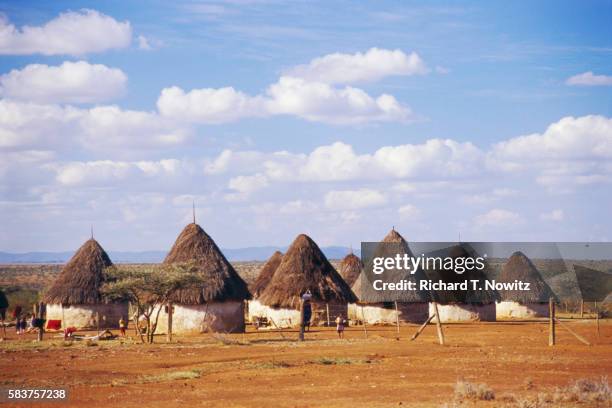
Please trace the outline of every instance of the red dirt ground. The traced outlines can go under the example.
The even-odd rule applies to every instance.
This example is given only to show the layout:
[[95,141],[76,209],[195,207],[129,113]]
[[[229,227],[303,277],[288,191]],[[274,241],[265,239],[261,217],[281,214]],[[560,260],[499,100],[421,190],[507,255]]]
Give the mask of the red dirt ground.
[[[19,340],[10,327],[7,341],[0,343],[0,388],[65,387],[70,390],[69,402],[59,404],[0,404],[4,406],[135,407],[314,407],[437,407],[453,403],[453,388],[458,379],[487,384],[495,391],[495,401],[464,401],[460,406],[506,407],[507,396],[532,396],[581,378],[598,378],[612,373],[612,322],[603,320],[598,338],[593,321],[569,322],[570,327],[591,341],[591,346],[585,346],[559,326],[557,334],[558,346],[548,347],[548,325],[543,322],[506,322],[445,325],[446,346],[438,346],[435,326],[429,326],[416,341],[408,340],[418,326],[402,326],[399,341],[394,327],[369,327],[367,340],[361,327],[347,328],[345,340],[338,340],[333,329],[315,328],[303,343],[296,342],[297,332],[253,331],[251,327],[245,335],[176,337],[173,344],[165,344],[161,335],[156,345],[143,345],[129,341],[102,341],[90,346],[80,341],[68,346],[50,334],[42,344],[33,342],[33,334]],[[186,373],[199,378],[179,379]],[[533,385],[526,386],[528,378]]]

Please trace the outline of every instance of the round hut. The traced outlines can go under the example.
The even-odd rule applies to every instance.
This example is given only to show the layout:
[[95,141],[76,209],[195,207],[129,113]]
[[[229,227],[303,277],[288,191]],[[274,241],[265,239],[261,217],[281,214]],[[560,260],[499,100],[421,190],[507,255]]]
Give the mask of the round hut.
[[328,319],[332,323],[338,315],[347,316],[347,304],[356,300],[350,288],[333,267],[314,241],[306,235],[300,234],[293,242],[282,259],[272,278],[258,299],[262,306],[263,316],[272,321],[276,327],[297,327],[300,323],[300,299],[305,292],[310,291],[312,308],[312,324],[326,323]]
[[339,272],[341,276],[345,281],[348,285],[352,287],[361,274],[363,268],[363,264],[360,258],[351,252],[342,261],[339,268]]
[[117,326],[121,318],[128,319],[128,302],[106,302],[100,291],[101,287],[104,282],[104,269],[113,265],[108,255],[97,241],[91,238],[82,245],[64,267],[55,281],[42,299],[47,304],[46,311],[46,321],[59,320],[62,328],[71,327],[83,328],[88,327],[113,328]]
[[[429,316],[429,308],[430,294],[420,290],[396,292],[391,295],[378,292],[372,288],[367,274],[363,274],[355,282],[352,287],[359,301],[349,305],[349,319],[355,321],[364,321],[368,324],[391,324],[395,325],[397,321],[411,323],[421,323],[427,320]],[[413,256],[406,240],[393,228],[382,241],[383,245],[379,245],[375,252],[374,257],[393,257],[397,254]],[[422,271],[418,270],[413,274],[408,274],[404,271],[387,270],[386,277],[395,276],[396,279],[389,279],[389,281],[405,279],[417,282],[426,278]]]
[[[206,284],[179,290],[173,299],[172,331],[176,333],[222,332],[227,333],[243,332],[245,328],[244,309],[244,301],[251,297],[246,284],[227,260],[214,241],[199,225],[194,222],[186,226],[180,234],[165,259],[163,264],[184,263],[194,262],[198,272],[203,278]],[[158,326],[162,331],[168,327],[168,309],[164,306],[164,311],[159,315]]]
[[273,255],[269,258],[262,268],[256,279],[250,287],[250,291],[253,297],[253,299],[248,302],[248,317],[249,321],[253,322],[260,317],[264,317],[267,311],[267,307],[263,306],[259,301],[258,298],[269,283],[282,260],[283,254],[279,251],[275,251]]
[[556,299],[556,297],[535,266],[527,256],[518,250],[507,260],[502,269],[498,282],[514,282],[515,280],[529,283],[530,290],[526,291],[518,290],[500,290],[501,301],[497,304],[496,313],[498,319],[549,317],[549,307],[548,302],[551,297]]
[[[436,302],[441,322],[445,323],[454,322],[485,321],[496,321],[496,300],[499,300],[499,294],[493,290],[487,290],[484,283],[487,278],[488,266],[485,262],[485,269],[481,271],[475,269],[459,274],[452,269],[433,269],[427,271],[428,278],[433,281],[441,281],[447,283],[461,283],[466,281],[470,282],[467,289],[454,291],[445,290],[435,291],[432,295]],[[426,255],[432,257],[459,259],[474,258],[478,256],[467,244],[458,244]],[[435,304],[429,303],[429,317],[435,314]],[[471,281],[477,281],[481,290],[474,290]]]

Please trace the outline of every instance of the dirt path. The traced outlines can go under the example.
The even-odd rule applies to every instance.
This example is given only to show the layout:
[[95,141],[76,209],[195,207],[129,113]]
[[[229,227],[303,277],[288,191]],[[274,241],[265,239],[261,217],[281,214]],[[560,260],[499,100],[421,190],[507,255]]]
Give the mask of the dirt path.
[[395,339],[395,329],[391,327],[370,328],[367,341],[361,328],[349,328],[345,340],[336,340],[333,330],[319,329],[307,335],[308,342],[300,343],[293,341],[298,335],[294,332],[283,332],[284,339],[276,332],[249,332],[244,335],[178,337],[178,343],[151,346],[111,341],[88,346],[82,343],[64,346],[60,340],[47,340],[41,346],[23,338],[20,342],[12,332],[8,341],[0,344],[0,387],[67,387],[71,393],[69,403],[60,406],[82,407],[137,406],[173,408],[197,406],[216,407],[344,407],[439,406],[453,401],[453,388],[458,379],[487,384],[495,391],[497,400],[477,402],[477,406],[498,407],[507,395],[533,395],[580,378],[595,378],[612,373],[612,321],[602,323],[601,337],[597,338],[593,323],[571,322],[571,328],[595,343],[588,348],[561,329],[558,334],[559,346],[547,347],[547,327],[545,323],[491,323],[446,325],[447,346],[438,346],[434,326],[429,327],[414,343],[408,340],[417,326],[402,327],[399,341]]

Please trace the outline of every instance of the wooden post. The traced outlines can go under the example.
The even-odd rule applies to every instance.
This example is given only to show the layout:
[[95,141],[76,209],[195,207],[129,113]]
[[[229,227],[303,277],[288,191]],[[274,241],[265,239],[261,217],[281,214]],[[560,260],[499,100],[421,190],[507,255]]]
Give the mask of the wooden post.
[[96,326],[97,334],[99,334],[100,330],[100,317],[99,312],[96,312]]
[[398,305],[397,301],[393,302],[395,303],[396,319],[396,325],[397,339],[399,340],[400,331],[399,320],[399,316]]
[[329,327],[331,326],[330,319],[329,305],[330,304],[326,303],[326,307],[327,323],[327,327]]
[[167,325],[168,323],[167,332],[167,342],[172,342],[173,316],[173,306],[172,302],[168,302],[168,316]]
[[445,343],[443,330],[440,317],[439,314],[437,302],[433,302],[436,318],[436,323],[438,336],[440,345],[444,345],[444,343]]
[[580,317],[581,319],[584,318],[584,300],[581,300],[580,309]]
[[299,337],[299,341],[304,341],[305,321],[304,304],[304,300],[300,300],[300,326]]
[[38,341],[42,341],[44,336],[44,331],[46,312],[46,305],[42,302],[41,301],[38,305],[37,315],[36,315],[39,320],[40,318],[40,326],[38,332],[38,338],[37,336]]
[[432,315],[428,317],[428,318],[419,328],[415,334],[411,337],[411,341],[414,341],[421,333],[431,321],[431,320],[436,316],[432,314]]
[[363,306],[359,306],[361,307],[362,317],[363,321],[364,329],[365,338],[367,339],[368,335],[367,328],[367,323],[365,317]]
[[550,298],[549,301],[549,346],[551,346],[555,345],[556,338],[555,333],[555,306],[554,302],[552,298]]
[[600,337],[600,330],[599,313],[599,308],[597,302],[595,302],[596,321],[597,336]]

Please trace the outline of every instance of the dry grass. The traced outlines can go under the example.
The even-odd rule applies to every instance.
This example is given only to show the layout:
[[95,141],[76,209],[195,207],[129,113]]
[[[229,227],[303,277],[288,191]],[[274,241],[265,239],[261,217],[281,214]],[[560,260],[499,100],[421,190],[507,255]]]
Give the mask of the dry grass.
[[454,395],[456,400],[480,400],[489,401],[495,399],[495,393],[490,387],[483,383],[475,384],[463,380],[459,380],[455,385],[454,390]]

